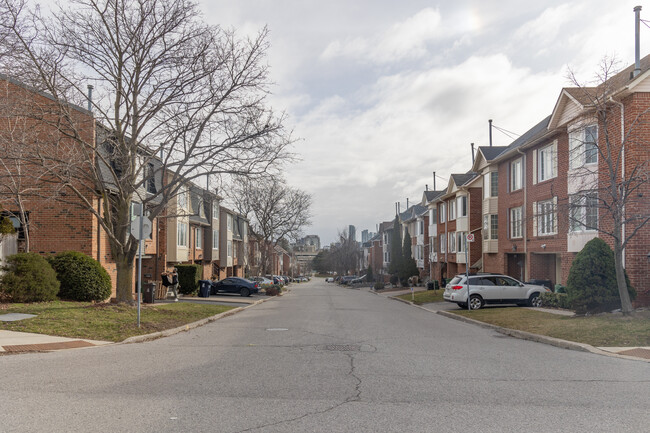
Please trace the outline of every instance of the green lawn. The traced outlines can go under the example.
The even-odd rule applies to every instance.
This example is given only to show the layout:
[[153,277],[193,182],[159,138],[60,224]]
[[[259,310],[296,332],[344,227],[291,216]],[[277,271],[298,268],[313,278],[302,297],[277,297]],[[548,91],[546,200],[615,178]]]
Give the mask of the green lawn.
[[141,309],[141,327],[137,328],[137,307],[133,306],[108,304],[96,304],[77,302],[54,301],[46,303],[22,304],[9,304],[0,313],[19,313],[34,314],[38,317],[14,322],[0,322],[0,329],[5,330],[45,334],[59,336],[118,342],[133,336],[147,334],[177,327],[230,310],[235,307],[216,305],[185,303],[181,302],[164,304],[142,304]]
[[443,297],[444,290],[426,290],[424,291],[414,292],[414,294],[406,294],[397,296],[398,298],[409,301],[413,301],[415,304],[420,305],[428,303],[439,302],[443,301],[442,295]]
[[650,346],[650,318],[648,314],[638,314],[628,317],[612,314],[584,317],[569,317],[517,307],[496,307],[472,311],[462,310],[453,310],[449,312],[506,328],[514,329],[576,342],[585,343],[593,346],[618,347]]

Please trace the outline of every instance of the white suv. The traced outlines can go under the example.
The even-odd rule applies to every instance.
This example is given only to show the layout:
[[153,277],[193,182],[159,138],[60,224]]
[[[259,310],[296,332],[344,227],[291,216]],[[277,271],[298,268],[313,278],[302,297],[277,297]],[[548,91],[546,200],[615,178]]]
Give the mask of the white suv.
[[[511,277],[499,274],[470,274],[469,278],[470,308],[474,310],[479,309],[486,304],[508,304],[527,305],[535,307],[541,307],[541,293],[550,292],[548,288],[542,286],[522,283]],[[464,273],[456,276],[446,285],[443,297],[445,301],[457,303],[462,308],[467,308],[467,277]]]

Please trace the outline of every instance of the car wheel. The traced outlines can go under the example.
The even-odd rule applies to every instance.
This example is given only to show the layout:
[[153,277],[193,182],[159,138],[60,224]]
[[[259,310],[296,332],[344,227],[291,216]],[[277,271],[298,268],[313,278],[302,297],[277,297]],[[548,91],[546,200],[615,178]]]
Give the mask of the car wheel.
[[539,293],[535,293],[530,296],[530,297],[528,301],[528,305],[531,307],[535,307],[538,308],[542,306],[542,301],[541,297]]
[[482,298],[478,295],[472,295],[470,298],[470,309],[473,310],[477,310],[479,309],[483,306],[484,302]]
[[240,291],[240,295],[243,297],[247,297],[250,296],[250,292],[248,288],[242,288]]

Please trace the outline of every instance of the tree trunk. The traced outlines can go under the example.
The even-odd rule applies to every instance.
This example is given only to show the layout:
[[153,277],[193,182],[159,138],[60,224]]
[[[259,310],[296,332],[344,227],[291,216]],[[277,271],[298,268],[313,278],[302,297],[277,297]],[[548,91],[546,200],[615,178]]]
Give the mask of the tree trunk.
[[626,315],[630,314],[632,310],[631,300],[630,299],[625,277],[625,271],[623,265],[623,250],[620,241],[615,239],[614,249],[615,263],[616,277],[618,290],[621,302],[621,309],[623,314]]
[[115,261],[117,273],[116,290],[116,301],[119,303],[124,303],[133,304],[134,300],[133,292],[134,288],[133,274],[134,266],[134,255],[119,253],[115,255]]

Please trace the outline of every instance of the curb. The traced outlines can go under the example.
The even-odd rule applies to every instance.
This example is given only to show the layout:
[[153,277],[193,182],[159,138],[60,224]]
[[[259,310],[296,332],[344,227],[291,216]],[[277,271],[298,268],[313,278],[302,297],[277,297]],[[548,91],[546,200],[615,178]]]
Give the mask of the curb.
[[527,332],[505,328],[476,320],[445,311],[433,311],[409,301],[394,297],[387,297],[387,299],[392,299],[442,316],[495,331],[505,335],[524,340],[532,341],[565,349],[591,353],[606,356],[630,360],[635,360],[650,363],[648,359],[624,355],[619,354],[602,350],[587,344],[574,342]]
[[114,344],[128,344],[146,342],[173,335],[199,327],[204,325],[235,314],[252,307],[271,300],[278,297],[270,297],[266,299],[261,299],[245,307],[238,307],[222,313],[174,328],[149,334],[130,337],[120,342]]

